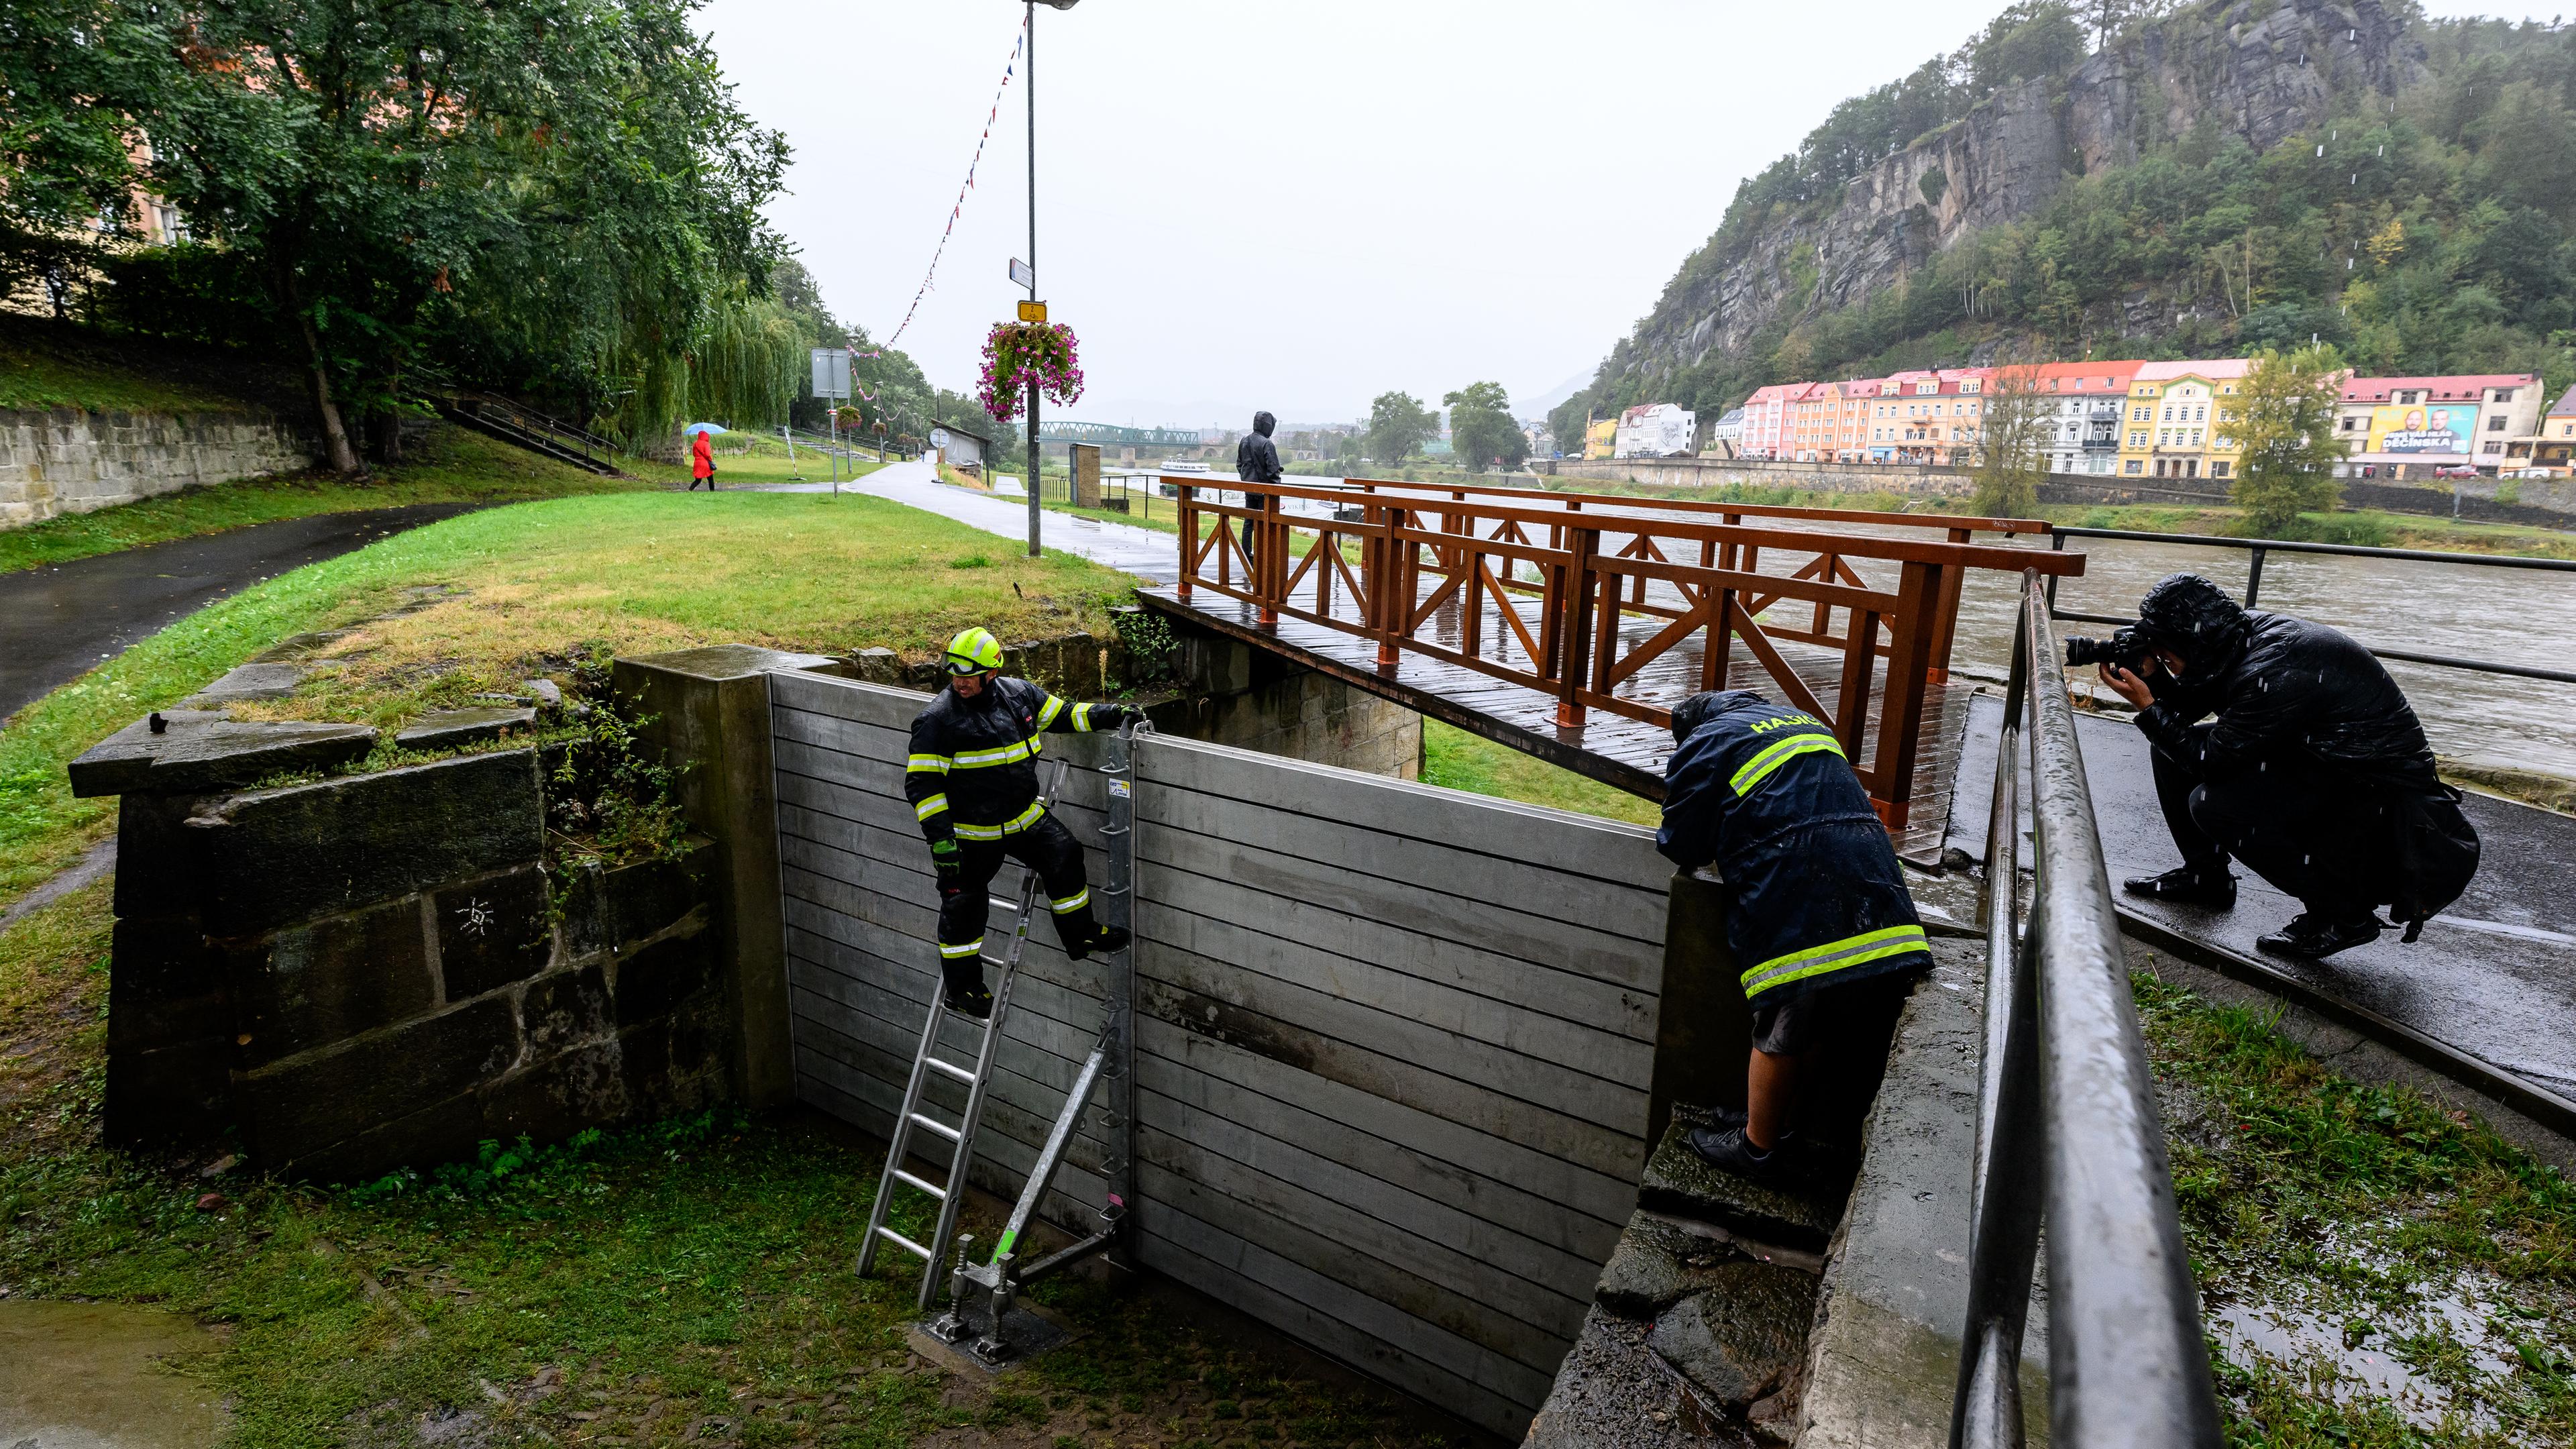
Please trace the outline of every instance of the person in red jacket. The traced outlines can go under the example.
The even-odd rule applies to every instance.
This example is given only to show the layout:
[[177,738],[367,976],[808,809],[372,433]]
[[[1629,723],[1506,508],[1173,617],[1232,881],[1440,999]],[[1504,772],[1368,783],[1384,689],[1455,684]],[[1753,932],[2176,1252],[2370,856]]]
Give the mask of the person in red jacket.
[[695,491],[702,481],[711,493],[716,490],[715,477],[716,470],[712,455],[711,434],[705,431],[694,433],[691,446],[692,468],[692,480],[689,491]]

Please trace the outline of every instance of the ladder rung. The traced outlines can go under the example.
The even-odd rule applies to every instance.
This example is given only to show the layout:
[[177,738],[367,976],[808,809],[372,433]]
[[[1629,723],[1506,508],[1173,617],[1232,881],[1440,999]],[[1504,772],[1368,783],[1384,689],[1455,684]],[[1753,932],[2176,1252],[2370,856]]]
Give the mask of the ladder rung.
[[960,1140],[962,1133],[938,1121],[916,1112],[909,1115],[914,1124],[928,1129],[952,1143]]
[[904,1170],[897,1169],[891,1174],[898,1180],[938,1199],[944,1201],[948,1195],[946,1190]]
[[926,1064],[956,1080],[971,1084],[975,1080],[973,1072],[935,1056],[924,1058]]
[[1001,909],[1016,916],[1019,910],[1019,904],[1017,900],[994,895],[989,897],[990,905]]
[[908,1238],[890,1227],[880,1225],[875,1231],[880,1236],[888,1239],[926,1261],[933,1260],[933,1255],[930,1250]]

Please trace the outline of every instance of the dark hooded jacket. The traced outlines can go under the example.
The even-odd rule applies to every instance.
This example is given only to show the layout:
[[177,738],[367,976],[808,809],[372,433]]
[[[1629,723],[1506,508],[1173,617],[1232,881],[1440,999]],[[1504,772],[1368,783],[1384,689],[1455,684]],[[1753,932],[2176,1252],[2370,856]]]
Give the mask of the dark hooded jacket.
[[2160,581],[2141,603],[2138,633],[2184,657],[2184,677],[2154,680],[2155,702],[2137,721],[2155,749],[2200,782],[2223,782],[2276,760],[2297,760],[2387,801],[2393,834],[2383,847],[2386,872],[2375,893],[2414,939],[2421,922],[2456,900],[2474,874],[2480,849],[2476,832],[2459,807],[2459,793],[2439,781],[2433,752],[2404,694],[2371,652],[2337,629],[2287,616],[2243,609],[2207,579],[2177,574]]
[[1767,702],[1749,690],[1697,694],[1675,712],[1676,751],[1666,763],[1667,791],[1657,848],[1686,870],[1712,864],[1730,889],[1727,942],[1749,999],[1760,1005],[1782,1001],[1822,986],[1928,967],[1928,946],[1885,830],[1829,727],[1809,714]]
[[[2438,789],[2434,755],[2405,696],[2376,658],[2350,637],[2333,628],[2288,616],[2245,610],[2205,578],[2177,574],[2159,582],[2141,604],[2140,635],[2182,655],[2187,667],[2182,680],[2155,680],[2156,703],[2138,718],[2153,745],[2202,779],[2225,779],[2292,752],[2374,783],[2421,790]],[[2214,716],[2206,731],[2191,726]]]
[[1273,415],[1265,411],[1256,414],[1252,432],[1244,436],[1238,446],[1236,473],[1239,479],[1251,482],[1279,482],[1283,475],[1280,459],[1271,437],[1276,425]]

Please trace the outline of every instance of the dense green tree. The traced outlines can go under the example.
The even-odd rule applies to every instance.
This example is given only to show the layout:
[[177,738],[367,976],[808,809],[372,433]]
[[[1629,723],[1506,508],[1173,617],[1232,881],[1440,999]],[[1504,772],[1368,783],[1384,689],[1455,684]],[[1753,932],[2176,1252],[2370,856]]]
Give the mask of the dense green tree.
[[2266,350],[2255,357],[2235,407],[2239,417],[2221,422],[2241,450],[2231,496],[2245,511],[2248,525],[2260,536],[2279,536],[2295,525],[2299,513],[2332,509],[2341,495],[2333,470],[2344,455],[2333,434],[2337,402],[2346,371],[2338,352],[2328,344],[2288,351]]
[[1439,418],[1417,399],[1402,391],[1388,391],[1374,398],[1366,432],[1369,456],[1378,466],[1397,466],[1439,433]]
[[1478,382],[1443,396],[1443,403],[1448,409],[1453,452],[1474,473],[1498,464],[1506,468],[1517,468],[1528,456],[1527,438],[1511,414],[1507,392],[1499,382]]
[[2055,395],[2040,390],[2037,365],[2018,360],[2000,367],[1984,391],[1975,452],[1973,512],[1984,517],[2031,517],[2039,506],[2038,487],[2047,474],[2047,447],[2055,429]]
[[140,188],[178,210],[195,242],[226,259],[197,271],[253,287],[302,368],[333,467],[358,468],[351,414],[389,425],[414,374],[456,366],[581,396],[630,439],[651,443],[689,412],[727,412],[751,422],[783,414],[796,325],[767,295],[766,266],[778,249],[758,210],[777,189],[786,146],[739,111],[685,0],[542,0],[506,5],[460,5],[441,0],[236,0],[182,11],[150,0],[37,0],[99,53],[46,82],[52,106],[87,97],[83,123],[57,145],[12,144],[0,193],[41,199]]

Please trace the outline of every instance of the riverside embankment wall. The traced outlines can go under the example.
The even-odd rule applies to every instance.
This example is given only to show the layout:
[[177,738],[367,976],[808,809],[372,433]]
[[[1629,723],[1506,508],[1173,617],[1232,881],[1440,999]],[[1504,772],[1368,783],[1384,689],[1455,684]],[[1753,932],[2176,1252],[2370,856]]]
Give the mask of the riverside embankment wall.
[[[1137,748],[1138,1255],[1142,1262],[1476,1423],[1516,1436],[1545,1396],[1631,1208],[1644,1155],[1670,874],[1644,830],[1194,741],[1148,736]],[[890,1126],[935,977],[933,884],[900,783],[917,694],[790,670],[769,675],[795,1072],[800,1096],[875,1133]],[[1103,962],[1068,962],[1042,923],[1025,956],[974,1176],[1012,1194],[1098,1029]],[[1058,811],[1082,838],[1096,841],[1103,796],[1095,739],[1050,737],[1074,762]],[[1058,1222],[1087,1229],[1101,1197],[1099,1138],[1086,1126],[1049,1206]]]
[[197,486],[307,468],[317,459],[317,445],[304,429],[286,420],[265,414],[222,412],[172,414],[57,410],[0,410],[0,528],[23,525],[70,513],[82,513]]

